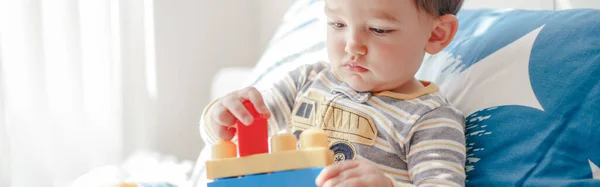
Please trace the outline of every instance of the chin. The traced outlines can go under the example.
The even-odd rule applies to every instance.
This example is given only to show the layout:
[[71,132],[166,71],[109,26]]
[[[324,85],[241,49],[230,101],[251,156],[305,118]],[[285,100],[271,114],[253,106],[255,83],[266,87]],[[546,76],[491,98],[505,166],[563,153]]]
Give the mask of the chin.
[[372,85],[369,85],[369,83],[365,82],[363,78],[361,77],[352,77],[348,75],[342,75],[341,77],[346,84],[354,90],[358,92],[368,92],[372,90],[373,89]]

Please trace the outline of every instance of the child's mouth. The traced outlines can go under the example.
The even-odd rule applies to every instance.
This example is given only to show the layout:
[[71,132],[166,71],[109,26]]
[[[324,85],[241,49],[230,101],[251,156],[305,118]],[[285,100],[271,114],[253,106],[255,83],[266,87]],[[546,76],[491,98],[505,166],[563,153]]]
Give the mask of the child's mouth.
[[369,70],[361,66],[348,64],[346,64],[342,67],[346,68],[352,72],[364,73],[365,72],[369,71]]

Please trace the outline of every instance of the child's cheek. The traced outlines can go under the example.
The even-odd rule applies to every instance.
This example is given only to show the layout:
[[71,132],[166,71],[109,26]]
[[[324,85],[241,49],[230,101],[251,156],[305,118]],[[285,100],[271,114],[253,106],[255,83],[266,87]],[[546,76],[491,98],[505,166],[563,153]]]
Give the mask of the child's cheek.
[[330,61],[330,63],[340,63],[345,54],[345,41],[341,37],[334,35],[329,35],[327,39],[327,49]]
[[369,57],[372,58],[371,61],[377,62],[382,65],[389,67],[392,64],[387,64],[387,62],[394,61],[400,61],[403,57],[402,53],[404,52],[396,47],[398,46],[396,45],[389,44],[381,42],[380,42],[378,43],[374,43],[373,45],[369,46]]
[[[399,54],[403,52],[399,46],[397,42],[396,42],[390,41],[376,41],[372,43],[370,51],[372,53],[376,53],[378,57],[379,56],[392,56],[394,55],[401,56],[397,54]],[[398,41],[398,42],[402,42],[403,41]]]

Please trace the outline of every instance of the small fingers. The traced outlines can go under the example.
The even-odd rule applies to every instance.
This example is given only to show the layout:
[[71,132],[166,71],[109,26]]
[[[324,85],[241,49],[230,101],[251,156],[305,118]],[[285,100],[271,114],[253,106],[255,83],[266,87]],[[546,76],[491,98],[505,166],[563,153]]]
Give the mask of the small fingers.
[[218,102],[211,110],[211,116],[212,120],[216,125],[221,126],[228,127],[233,126],[236,120],[235,116],[229,112],[229,111],[226,107],[219,103]]
[[[368,173],[362,173],[358,168],[360,167],[356,167],[354,168],[350,168],[346,170],[343,171],[336,176],[325,181],[325,182],[322,187],[330,187],[341,186],[345,187],[348,185],[343,185],[345,182],[350,180],[353,181],[357,178],[360,178],[362,174],[363,175],[368,175]],[[354,183],[349,183],[352,184]]]
[[263,117],[268,118],[270,117],[270,112],[266,104],[265,103],[261,93],[255,88],[253,87],[247,87],[243,91],[242,95],[241,93],[242,99],[248,99],[254,106],[257,112],[261,114]]
[[235,134],[236,130],[233,126],[235,122],[235,117],[224,107],[219,104],[217,104],[211,109],[212,111],[210,115],[211,115],[212,120],[212,124],[211,124],[214,130],[218,137],[222,140],[231,140]]
[[[378,185],[368,183],[363,180],[361,178],[355,177],[357,178],[351,178],[339,181],[339,182],[335,184],[335,186],[336,187],[365,187],[372,186],[376,186]],[[334,187],[334,186],[323,186],[326,187]]]
[[318,185],[316,186],[323,187],[334,187],[343,181],[340,178],[336,177],[333,178],[329,179],[325,181],[322,185]]
[[232,93],[236,95],[233,95],[229,96],[225,98],[224,97],[221,103],[234,117],[245,125],[248,125],[252,123],[253,119],[252,115],[251,115],[245,107],[242,102],[242,100],[237,93]]
[[[360,162],[353,160],[346,160],[348,161],[343,161],[336,164],[331,165],[323,169],[318,176],[315,181],[318,187],[319,186],[324,186],[325,183],[329,180],[336,177],[346,170],[352,169],[358,167]],[[332,181],[335,182],[337,181]]]
[[234,137],[237,130],[236,128],[232,127],[230,127],[220,126],[218,131],[218,135],[221,140],[230,140]]

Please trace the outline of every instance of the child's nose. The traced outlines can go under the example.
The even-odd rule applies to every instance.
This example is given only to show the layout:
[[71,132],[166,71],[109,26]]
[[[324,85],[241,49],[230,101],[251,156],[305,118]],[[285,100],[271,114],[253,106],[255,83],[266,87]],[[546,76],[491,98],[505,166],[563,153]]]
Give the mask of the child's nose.
[[363,40],[361,35],[355,32],[349,32],[349,33],[346,40],[345,52],[351,55],[366,55],[367,53],[367,48]]

